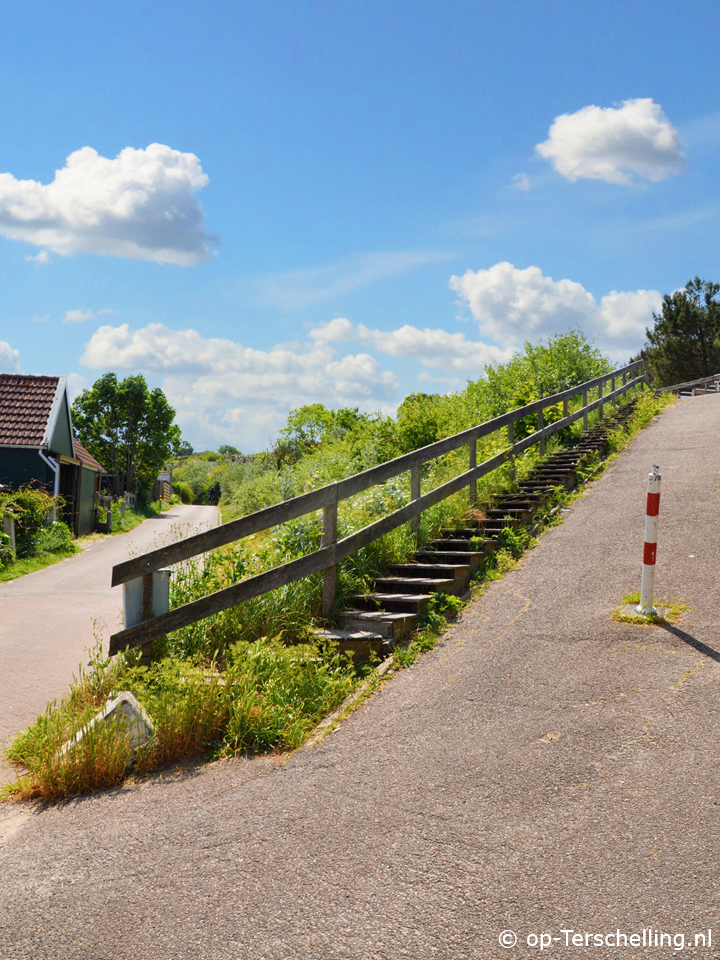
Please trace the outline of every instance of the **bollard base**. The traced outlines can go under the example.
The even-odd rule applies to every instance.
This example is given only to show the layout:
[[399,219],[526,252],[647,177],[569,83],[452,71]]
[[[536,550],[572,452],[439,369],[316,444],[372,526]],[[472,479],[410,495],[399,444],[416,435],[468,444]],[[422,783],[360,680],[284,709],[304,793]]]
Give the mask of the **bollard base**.
[[621,606],[618,612],[620,619],[651,622],[655,619],[666,619],[670,609],[668,606],[654,606],[651,612],[643,613],[641,607],[636,603],[626,603]]

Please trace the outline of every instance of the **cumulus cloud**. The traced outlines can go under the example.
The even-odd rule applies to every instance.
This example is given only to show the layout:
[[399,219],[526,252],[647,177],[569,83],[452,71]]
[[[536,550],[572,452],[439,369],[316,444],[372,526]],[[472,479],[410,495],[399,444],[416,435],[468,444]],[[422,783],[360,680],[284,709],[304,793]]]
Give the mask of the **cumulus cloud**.
[[369,328],[363,324],[354,325],[346,318],[336,318],[328,323],[320,325],[310,332],[310,337],[317,342],[331,343],[344,343],[352,341],[364,342],[379,352],[397,358],[415,357],[425,368],[442,367],[452,370],[472,371],[479,374],[489,362],[503,362],[511,357],[512,349],[499,347],[479,341],[471,341],[462,333],[453,333],[441,328],[418,328],[409,324],[390,331]]
[[63,323],[70,324],[84,322],[97,319],[104,315],[115,315],[115,311],[105,308],[98,311],[77,309],[65,311]]
[[535,338],[584,322],[593,312],[596,306],[594,297],[579,283],[565,279],[556,282],[535,266],[519,269],[509,262],[500,262],[489,268],[476,271],[469,270],[461,277],[453,275],[448,284],[470,307],[473,316],[478,323],[481,333],[506,346],[520,346],[527,338]]
[[462,277],[452,276],[450,286],[467,304],[482,333],[507,349],[519,347],[526,340],[536,340],[577,326],[599,341],[599,345],[615,359],[622,359],[642,346],[646,327],[650,324],[653,312],[660,309],[662,299],[659,291],[643,290],[625,292],[613,291],[599,301],[578,282],[565,279],[558,281],[546,276],[535,266],[519,269],[509,262],[501,262],[488,269],[466,272]]
[[[0,173],[0,234],[10,239],[25,241],[63,255],[93,253],[191,266],[209,258],[208,239],[203,224],[203,209],[194,194],[209,182],[196,156],[156,143],[144,149],[125,148],[113,160],[102,156],[89,146],[69,154],[64,167],[56,172],[53,182],[45,184],[32,180],[18,180],[10,173]],[[46,262],[47,254],[43,250],[35,260]]]
[[535,147],[538,154],[553,164],[556,171],[571,182],[581,179],[596,179],[629,187],[637,178],[657,182],[681,171],[684,162],[677,131],[665,116],[659,104],[649,98],[628,99],[618,107],[587,106],[574,113],[557,116],[550,127],[548,139]]
[[19,351],[11,347],[9,343],[0,340],[0,372],[9,373],[19,372],[20,366],[20,355]]
[[45,250],[40,250],[37,255],[29,255],[24,258],[28,262],[33,262],[39,264],[46,264],[50,262],[49,253]]
[[72,403],[80,393],[90,385],[87,378],[77,373],[70,373],[67,378],[70,401]]
[[364,352],[339,358],[327,342],[278,345],[267,351],[251,348],[230,340],[204,337],[195,330],[173,330],[162,324],[152,324],[135,331],[123,324],[102,326],[92,336],[80,361],[83,366],[95,369],[142,371],[163,376],[163,387],[186,430],[192,429],[207,442],[237,441],[247,449],[262,448],[282,424],[290,407],[319,401],[331,406],[359,406],[367,411],[392,407],[399,381],[391,371],[383,369],[375,358]]
[[32,316],[31,319],[32,322],[45,323],[49,322],[50,318],[49,314],[42,315],[44,316],[36,315]]
[[529,176],[518,172],[512,179],[513,186],[518,190],[523,191],[529,191],[532,185]]

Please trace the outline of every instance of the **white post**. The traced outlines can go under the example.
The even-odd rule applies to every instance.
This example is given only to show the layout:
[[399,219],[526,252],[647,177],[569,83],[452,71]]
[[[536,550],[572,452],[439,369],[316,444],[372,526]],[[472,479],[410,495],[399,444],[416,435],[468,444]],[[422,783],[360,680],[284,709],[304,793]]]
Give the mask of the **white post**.
[[636,611],[642,615],[649,615],[657,613],[654,604],[654,585],[658,527],[659,523],[659,508],[661,484],[661,476],[658,465],[654,465],[653,470],[648,477],[648,484],[642,577],[641,588],[641,599]]

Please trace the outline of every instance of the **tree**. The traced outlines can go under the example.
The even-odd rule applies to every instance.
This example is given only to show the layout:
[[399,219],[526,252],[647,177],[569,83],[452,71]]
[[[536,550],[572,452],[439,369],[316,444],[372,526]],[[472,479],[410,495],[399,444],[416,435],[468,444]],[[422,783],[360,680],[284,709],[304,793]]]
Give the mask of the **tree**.
[[166,460],[177,454],[180,442],[180,428],[174,423],[175,411],[169,404],[162,390],[158,388],[150,391],[144,377],[137,375],[128,377],[119,382],[115,373],[107,373],[77,397],[72,408],[73,423],[80,441],[113,477],[113,493],[119,497],[125,492],[151,487]]
[[225,444],[218,447],[218,453],[226,457],[240,454],[240,450],[231,445]]
[[180,459],[186,459],[194,454],[194,449],[190,443],[185,440],[181,440],[178,446],[177,450],[177,454]]
[[696,276],[685,288],[664,296],[660,315],[653,314],[654,328],[646,331],[648,344],[642,355],[654,373],[656,386],[666,386],[710,376],[720,371],[720,303],[717,299],[720,288],[719,284],[703,280]]

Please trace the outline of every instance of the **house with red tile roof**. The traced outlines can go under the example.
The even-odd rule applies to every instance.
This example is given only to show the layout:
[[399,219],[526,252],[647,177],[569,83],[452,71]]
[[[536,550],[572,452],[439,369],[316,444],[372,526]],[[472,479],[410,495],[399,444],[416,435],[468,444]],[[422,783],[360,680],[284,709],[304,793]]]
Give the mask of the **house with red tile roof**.
[[52,494],[62,496],[64,503],[61,516],[77,537],[92,532],[96,505],[103,468],[74,437],[66,378],[12,374],[0,374],[0,485],[14,489],[29,484],[42,487]]

